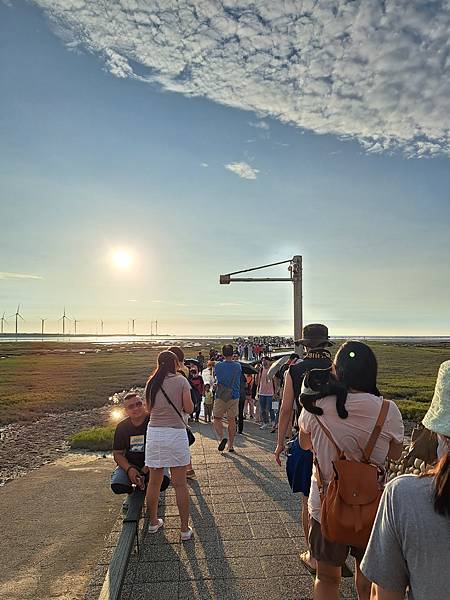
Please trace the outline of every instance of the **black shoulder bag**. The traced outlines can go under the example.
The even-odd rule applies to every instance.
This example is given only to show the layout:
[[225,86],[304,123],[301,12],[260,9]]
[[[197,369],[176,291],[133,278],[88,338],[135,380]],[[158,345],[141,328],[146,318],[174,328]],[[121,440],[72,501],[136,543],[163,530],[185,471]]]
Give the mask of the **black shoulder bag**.
[[193,443],[194,443],[196,438],[192,431],[190,427],[186,425],[181,413],[180,412],[172,402],[169,397],[166,393],[162,386],[161,390],[168,402],[173,408],[175,410],[182,421],[187,433],[188,443],[190,447]]

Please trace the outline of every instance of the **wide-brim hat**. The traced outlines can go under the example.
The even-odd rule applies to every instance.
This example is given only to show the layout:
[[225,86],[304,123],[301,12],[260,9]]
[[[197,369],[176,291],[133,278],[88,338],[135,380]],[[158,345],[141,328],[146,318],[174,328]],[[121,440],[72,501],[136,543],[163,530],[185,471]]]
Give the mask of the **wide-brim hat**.
[[307,347],[311,347],[313,348],[320,345],[325,346],[332,346],[333,344],[329,338],[328,328],[322,324],[309,324],[304,327],[302,333],[302,338],[294,342],[297,344],[301,344]]
[[422,422],[427,429],[445,436],[450,437],[450,360],[442,362],[439,369],[434,393],[431,404]]

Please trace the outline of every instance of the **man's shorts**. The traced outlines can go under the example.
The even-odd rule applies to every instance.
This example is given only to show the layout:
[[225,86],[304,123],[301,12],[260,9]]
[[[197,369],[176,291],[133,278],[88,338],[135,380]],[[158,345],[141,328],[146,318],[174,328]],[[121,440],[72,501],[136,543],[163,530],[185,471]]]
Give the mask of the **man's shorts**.
[[323,537],[320,523],[310,516],[309,519],[309,543],[311,551],[311,555],[318,561],[330,564],[336,567],[341,567],[344,565],[349,553],[360,563],[365,553],[365,549],[332,542]]
[[239,409],[239,399],[233,399],[225,401],[220,399],[216,398],[214,402],[213,409],[213,414],[214,418],[222,419],[226,414],[229,420],[230,419],[237,417]]

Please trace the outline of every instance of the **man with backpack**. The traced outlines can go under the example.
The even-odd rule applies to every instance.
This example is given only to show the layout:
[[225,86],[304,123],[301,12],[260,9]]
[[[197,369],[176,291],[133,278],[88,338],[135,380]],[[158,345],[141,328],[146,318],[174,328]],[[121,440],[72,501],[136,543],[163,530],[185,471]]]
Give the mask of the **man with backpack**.
[[[215,399],[213,408],[214,426],[215,431],[220,441],[218,448],[219,452],[223,452],[228,443],[228,452],[234,452],[234,448],[233,444],[236,431],[236,424],[235,420],[238,415],[239,408],[240,388],[240,384],[242,368],[239,362],[233,360],[234,349],[232,345],[227,344],[222,347],[222,353],[224,360],[215,364],[215,372],[217,383]],[[226,415],[228,422],[228,438],[224,437],[223,419]]]
[[[280,455],[284,451],[286,434],[291,435],[291,427],[294,416],[295,436],[291,446],[290,453],[286,467],[289,481],[293,493],[302,493],[302,524],[306,541],[308,541],[309,526],[308,505],[308,500],[312,471],[313,457],[311,451],[305,451],[299,446],[297,421],[301,411],[301,406],[299,400],[303,379],[306,373],[312,369],[326,369],[332,366],[331,356],[327,348],[333,344],[329,339],[328,328],[322,324],[311,324],[304,327],[300,343],[304,346],[306,353],[303,360],[294,360],[293,354],[290,366],[285,373],[285,383],[278,423],[278,441],[275,453],[276,462],[281,466]],[[316,565],[308,550],[299,557],[310,572],[314,573]]]

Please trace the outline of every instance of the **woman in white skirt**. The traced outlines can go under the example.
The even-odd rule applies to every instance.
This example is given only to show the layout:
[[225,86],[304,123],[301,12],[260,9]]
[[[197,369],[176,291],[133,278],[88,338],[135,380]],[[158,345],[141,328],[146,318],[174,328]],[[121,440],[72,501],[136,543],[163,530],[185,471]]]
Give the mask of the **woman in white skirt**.
[[158,367],[148,380],[146,388],[146,398],[147,408],[150,415],[146,439],[145,464],[150,470],[150,476],[147,491],[147,504],[150,518],[149,533],[156,533],[164,524],[163,520],[157,517],[158,498],[165,467],[170,467],[172,484],[175,489],[176,499],[181,521],[181,538],[184,542],[192,537],[192,530],[189,526],[189,494],[186,481],[186,468],[190,461],[190,457],[186,426],[182,414],[190,414],[193,410],[189,383],[186,378],[176,372],[177,364],[177,357],[171,351],[162,351],[158,357]]

